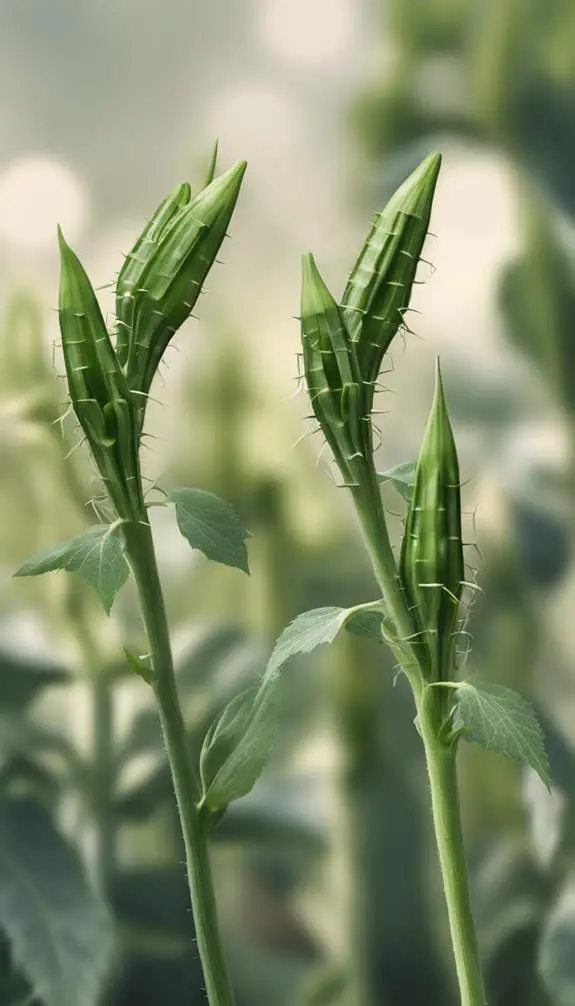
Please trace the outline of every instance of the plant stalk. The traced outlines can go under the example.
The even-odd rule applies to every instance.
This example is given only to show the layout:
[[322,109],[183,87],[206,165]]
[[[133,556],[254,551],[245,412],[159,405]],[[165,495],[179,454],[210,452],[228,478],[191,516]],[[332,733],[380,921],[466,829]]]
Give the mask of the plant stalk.
[[398,646],[394,648],[403,670],[411,685],[418,713],[419,728],[424,745],[432,802],[433,820],[448,913],[451,939],[461,998],[461,1006],[485,1006],[485,994],[471,905],[465,852],[462,831],[456,769],[456,746],[448,745],[440,738],[440,729],[446,717],[448,697],[444,691],[425,687],[425,681],[408,640],[413,632],[409,613],[402,595],[378,487],[372,484],[366,496],[364,486],[352,491],[361,528],[377,579],[400,637]]
[[466,858],[462,831],[456,767],[456,745],[447,745],[438,735],[438,727],[443,717],[446,693],[440,694],[435,689],[427,688],[418,704],[419,726],[424,745],[431,795],[433,820],[447,908],[452,946],[458,980],[462,1006],[485,1006],[486,999],[471,905]]
[[167,619],[150,526],[144,520],[139,524],[129,523],[125,525],[126,551],[133,571],[150,648],[154,676],[153,685],[159,708],[160,719],[172,776],[185,847],[187,874],[199,953],[203,969],[209,1006],[234,1006],[234,999],[225,961],[218,925],[215,896],[209,853],[207,830],[199,811],[200,784],[194,767],[177,690]]

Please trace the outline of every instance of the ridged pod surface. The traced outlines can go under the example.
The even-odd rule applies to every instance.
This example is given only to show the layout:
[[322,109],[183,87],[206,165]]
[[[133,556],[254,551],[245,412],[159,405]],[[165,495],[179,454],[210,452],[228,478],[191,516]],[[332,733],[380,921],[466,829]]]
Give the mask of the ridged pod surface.
[[175,188],[162,202],[150,219],[133,247],[126,257],[116,283],[116,354],[122,367],[127,360],[133,321],[135,296],[142,284],[142,280],[160,239],[167,231],[183,208],[191,201],[191,190],[188,183],[182,183]]
[[162,357],[174,333],[189,317],[201,292],[202,286],[227,232],[247,165],[241,160],[230,170],[217,178],[183,207],[160,233],[138,281],[138,288],[134,290],[126,374],[129,388],[141,396],[140,417],[142,422],[145,409],[145,400]]
[[371,407],[375,385],[379,375],[384,355],[404,320],[403,314],[409,304],[418,265],[428,230],[436,184],[441,164],[441,153],[431,153],[395,192],[381,213],[377,215],[347,282],[341,302],[343,317],[351,338],[357,346],[357,356],[362,378],[368,386]]
[[139,505],[138,450],[135,413],[126,380],[115,354],[93,287],[80,261],[59,231],[61,270],[59,297],[59,318],[63,352],[70,395],[74,411],[85,433],[94,458],[120,515],[129,516]]
[[453,663],[459,610],[464,578],[464,562],[462,540],[459,464],[452,430],[446,408],[439,363],[437,367],[435,393],[427,428],[418,458],[414,484],[407,513],[399,566],[400,581],[410,610],[422,666],[431,680],[448,679]]
[[354,461],[366,459],[371,449],[369,414],[354,344],[350,340],[340,309],[321,276],[312,254],[308,253],[302,259],[301,327],[305,377],[312,407],[344,477],[353,482]]

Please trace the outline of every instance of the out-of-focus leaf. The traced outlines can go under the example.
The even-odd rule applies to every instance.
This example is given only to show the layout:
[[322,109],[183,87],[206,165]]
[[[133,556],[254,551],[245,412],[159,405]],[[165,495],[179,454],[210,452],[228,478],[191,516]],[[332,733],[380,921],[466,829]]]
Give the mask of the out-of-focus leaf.
[[298,997],[298,1006],[345,1006],[346,1000],[345,994],[349,983],[349,976],[348,971],[342,963],[335,962],[330,963],[319,966],[305,983]]
[[47,687],[67,684],[70,680],[70,672],[66,669],[47,662],[40,662],[6,649],[0,649],[0,709],[5,711],[10,710],[21,710]]
[[499,289],[499,302],[505,325],[505,332],[513,346],[526,356],[540,379],[545,382],[560,404],[572,414],[575,409],[575,362],[572,350],[572,320],[575,309],[575,278],[572,265],[553,230],[544,207],[532,201],[525,210],[527,242],[526,251],[503,271]]
[[513,500],[511,506],[515,537],[522,566],[529,579],[535,586],[548,590],[557,585],[566,574],[570,560],[570,536],[567,522],[559,515],[537,506],[525,500]]
[[230,625],[216,625],[205,629],[185,647],[176,659],[176,671],[179,689],[194,689],[206,684],[226,657],[239,648],[244,641],[244,633],[238,626]]
[[564,891],[558,902],[550,912],[544,923],[539,950],[539,967],[542,978],[554,1006],[575,1006],[575,955],[573,951],[575,944],[575,893],[572,887]]
[[326,844],[326,837],[321,827],[284,806],[280,795],[274,801],[269,794],[267,800],[254,792],[238,803],[230,806],[212,833],[212,841],[224,845],[270,845],[276,847],[284,846],[292,850],[300,850],[305,853],[315,854],[325,852]]
[[121,924],[146,929],[164,934],[193,933],[194,929],[192,914],[190,910],[190,895],[184,866],[175,866],[136,868],[128,869],[114,875],[110,881],[109,890],[110,901],[118,919]]
[[575,800],[575,751],[549,714],[542,708],[541,704],[535,704],[537,715],[545,735],[546,749],[549,760],[551,777],[554,787],[558,787],[570,800]]
[[175,504],[177,521],[180,532],[187,540],[192,548],[200,550],[208,559],[249,572],[246,542],[250,535],[241,522],[235,509],[228,503],[212,493],[198,489],[185,488],[171,491],[168,499]]
[[575,161],[575,89],[571,82],[562,84],[547,77],[528,75],[517,89],[512,112],[509,119],[513,148],[519,159],[550,194],[559,208],[573,219],[575,215],[575,191],[573,187],[572,166]]
[[29,801],[4,801],[0,805],[0,922],[11,942],[15,964],[23,969],[40,1000],[47,1006],[95,1006],[111,959],[111,936],[110,921],[105,910],[88,885],[77,854],[55,829],[48,815],[40,806]]
[[546,753],[543,733],[532,706],[512,689],[493,684],[464,682],[457,688],[455,729],[461,730],[467,740],[476,742],[490,750],[524,762],[534,768],[546,785],[550,786],[549,764]]

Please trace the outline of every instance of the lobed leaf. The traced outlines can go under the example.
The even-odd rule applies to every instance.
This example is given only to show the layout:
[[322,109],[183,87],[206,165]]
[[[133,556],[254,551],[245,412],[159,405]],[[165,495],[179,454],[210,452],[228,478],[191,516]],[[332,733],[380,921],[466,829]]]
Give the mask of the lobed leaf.
[[20,568],[13,576],[17,577],[32,576],[58,570],[64,570],[79,573],[89,585],[97,590],[106,613],[110,613],[115,597],[128,578],[129,568],[125,558],[120,533],[120,524],[113,525],[94,525],[75,537],[45,548]]
[[474,741],[488,749],[524,762],[534,769],[549,789],[551,783],[548,758],[546,752],[543,732],[531,705],[515,691],[497,684],[463,682],[457,689],[455,727],[469,741]]
[[175,504],[178,527],[181,533],[193,548],[202,552],[208,559],[240,569],[249,574],[246,541],[251,533],[245,529],[235,509],[227,502],[210,492],[204,490],[189,488],[173,490],[169,495],[169,500]]

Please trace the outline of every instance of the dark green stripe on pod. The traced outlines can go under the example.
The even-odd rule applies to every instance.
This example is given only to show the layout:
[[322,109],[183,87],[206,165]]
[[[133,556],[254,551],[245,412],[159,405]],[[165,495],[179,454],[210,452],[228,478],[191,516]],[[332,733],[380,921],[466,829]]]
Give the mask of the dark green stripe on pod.
[[189,317],[201,292],[202,286],[226,234],[237,200],[247,164],[242,160],[226,173],[218,177],[180,210],[168,227],[161,232],[134,291],[126,372],[129,386],[133,392],[142,395],[141,418],[145,409],[145,400],[162,357],[174,333]]
[[464,563],[461,528],[460,478],[455,441],[446,408],[440,371],[438,362],[435,393],[427,428],[418,458],[414,484],[408,508],[400,556],[399,573],[414,626],[415,637],[421,647],[422,665],[427,668],[431,680],[447,679],[452,669],[464,576]]
[[378,378],[384,356],[400,326],[404,324],[404,311],[408,308],[418,265],[428,230],[436,184],[441,164],[441,154],[432,152],[398,188],[381,213],[377,215],[348,280],[341,302],[344,319],[352,340],[357,344],[357,354],[363,380],[373,388]]
[[301,329],[305,377],[313,410],[343,474],[349,480],[353,480],[354,461],[366,459],[371,448],[369,416],[354,346],[347,330],[340,309],[321,276],[311,253],[304,255],[302,262]]
[[115,354],[92,283],[79,260],[58,229],[61,264],[59,299],[59,318],[63,352],[70,395],[74,410],[87,439],[100,473],[121,516],[129,516],[139,504],[137,422],[126,380]]
[[160,239],[167,231],[183,208],[191,201],[191,190],[188,183],[181,183],[162,202],[150,219],[133,247],[126,257],[116,283],[116,352],[120,364],[124,365],[127,360],[133,321],[135,295],[141,287],[144,275]]

